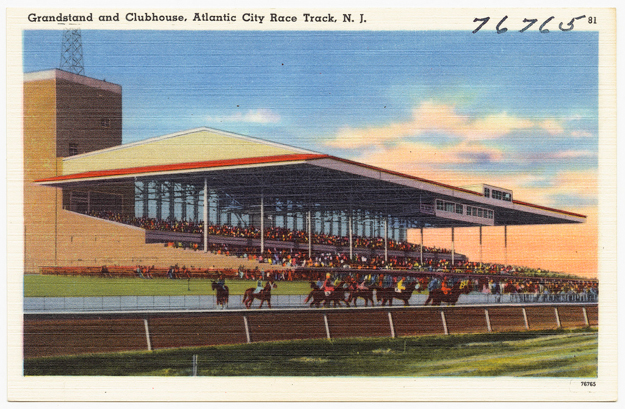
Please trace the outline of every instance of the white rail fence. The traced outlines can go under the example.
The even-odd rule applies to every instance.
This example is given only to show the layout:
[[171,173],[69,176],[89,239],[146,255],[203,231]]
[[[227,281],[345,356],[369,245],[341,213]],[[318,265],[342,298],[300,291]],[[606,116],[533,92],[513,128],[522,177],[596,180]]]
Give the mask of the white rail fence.
[[[222,309],[217,306],[214,295],[188,295],[184,296],[117,296],[95,297],[24,297],[24,312],[59,312],[118,311],[181,310],[201,310]],[[466,295],[461,295],[457,304],[461,305],[476,304],[493,304],[566,303],[593,303],[598,302],[598,295],[590,293],[576,294],[508,294],[500,295],[474,293]],[[307,295],[274,295],[271,299],[272,308],[307,308],[310,304],[303,304]],[[228,309],[239,309],[244,308],[242,301],[243,295],[232,295],[229,300]],[[409,301],[410,305],[414,306],[423,305],[427,298],[427,294],[413,294]],[[255,300],[251,308],[256,308],[260,305],[260,301]],[[395,300],[392,305],[403,305],[403,301]],[[364,306],[364,300],[358,299],[358,307]],[[266,302],[263,308],[267,308]]]

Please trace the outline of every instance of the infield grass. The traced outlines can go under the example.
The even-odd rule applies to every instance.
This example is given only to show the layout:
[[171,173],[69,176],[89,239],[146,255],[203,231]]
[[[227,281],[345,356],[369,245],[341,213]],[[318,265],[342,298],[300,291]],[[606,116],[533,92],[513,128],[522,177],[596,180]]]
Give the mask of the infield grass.
[[549,331],[390,338],[371,338],[278,342],[125,353],[104,354],[80,356],[27,359],[24,365],[24,375],[95,375],[118,376],[190,376],[192,372],[192,356],[198,355],[198,375],[203,376],[396,376],[407,377],[452,376],[490,377],[499,376],[536,377],[597,377],[598,340],[596,331],[586,329],[574,331],[555,330]]
[[[178,279],[174,280],[162,278],[150,279],[130,278],[107,278],[79,276],[29,275],[24,275],[24,297],[82,297],[105,296],[172,296],[195,295],[214,295],[211,285],[212,279]],[[297,281],[290,282],[286,281],[280,281],[275,284],[279,286],[271,291],[273,295],[288,295],[307,294],[311,291],[309,282]],[[225,280],[231,295],[243,294],[246,289],[256,286],[256,281],[248,280]]]

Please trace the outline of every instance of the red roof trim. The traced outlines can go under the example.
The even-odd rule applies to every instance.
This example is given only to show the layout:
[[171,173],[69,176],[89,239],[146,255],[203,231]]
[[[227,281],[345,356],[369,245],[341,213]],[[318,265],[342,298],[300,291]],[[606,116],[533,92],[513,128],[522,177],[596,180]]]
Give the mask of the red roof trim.
[[474,191],[453,186],[410,175],[373,166],[341,158],[330,156],[330,158],[338,161],[363,167],[373,170],[418,181],[454,190],[479,196],[483,196],[483,194]]
[[[159,165],[98,171],[92,171],[43,179],[35,180],[37,183],[46,182],[67,181],[93,178],[128,175],[143,173],[148,173],[172,171],[179,171],[206,168],[247,165],[297,161],[323,159],[330,159],[349,164],[373,170],[454,190],[483,197],[483,194],[469,190],[385,169],[333,156],[321,154],[288,154],[286,155],[280,155],[250,158],[245,158],[209,161],[194,162],[164,165]],[[528,203],[514,200],[513,203],[535,208],[578,217],[586,218],[586,216],[579,214]]]
[[280,155],[250,158],[245,158],[221,160],[196,162],[148,166],[108,170],[98,171],[92,171],[37,180],[34,182],[46,182],[65,181],[104,177],[130,175],[135,174],[174,171],[180,171],[205,168],[246,165],[269,163],[286,162],[326,158],[328,155],[312,154],[289,154],[285,155]]
[[514,200],[513,199],[513,203],[516,204],[522,205],[535,208],[554,212],[573,216],[578,217],[587,218],[587,216],[585,215],[575,213],[557,209],[547,207],[533,204],[525,202]]

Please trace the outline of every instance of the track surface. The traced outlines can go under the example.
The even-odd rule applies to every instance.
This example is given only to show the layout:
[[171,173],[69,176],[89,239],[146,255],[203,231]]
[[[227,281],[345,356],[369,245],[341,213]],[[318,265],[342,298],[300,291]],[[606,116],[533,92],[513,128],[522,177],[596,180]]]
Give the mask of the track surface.
[[434,307],[385,307],[338,309],[287,310],[254,310],[162,312],[24,314],[24,358],[136,350],[142,350],[299,339],[367,337],[390,337],[432,334],[450,334],[551,329],[563,328],[567,329],[598,325],[598,308],[596,304],[555,304],[545,305]]

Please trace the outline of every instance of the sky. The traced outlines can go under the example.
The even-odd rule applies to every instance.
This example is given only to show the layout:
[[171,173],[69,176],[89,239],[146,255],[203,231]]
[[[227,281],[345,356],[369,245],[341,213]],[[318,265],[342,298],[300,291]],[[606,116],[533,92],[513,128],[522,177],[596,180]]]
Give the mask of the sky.
[[[127,143],[202,126],[206,126],[296,146],[457,186],[485,183],[514,190],[514,199],[588,215],[587,223],[580,225],[525,227],[508,227],[508,250],[503,247],[503,228],[485,228],[483,259],[593,276],[597,273],[598,137],[598,34],[593,32],[511,33],[501,37],[495,33],[394,31],[367,32],[143,31],[86,31],[82,31],[85,74],[123,86],[123,143]],[[61,31],[25,31],[23,39],[23,72],[58,68],[60,61]],[[456,250],[475,260],[479,259],[477,228],[456,229]],[[427,230],[425,244],[450,248],[451,235],[448,229]],[[418,242],[416,233],[408,236]]]

